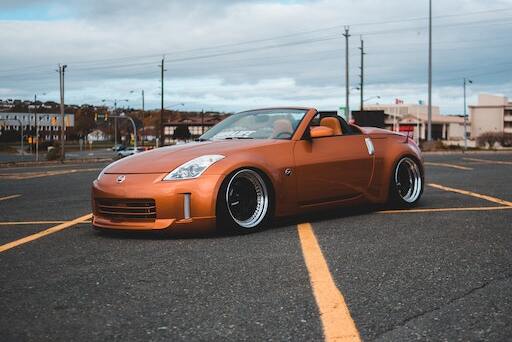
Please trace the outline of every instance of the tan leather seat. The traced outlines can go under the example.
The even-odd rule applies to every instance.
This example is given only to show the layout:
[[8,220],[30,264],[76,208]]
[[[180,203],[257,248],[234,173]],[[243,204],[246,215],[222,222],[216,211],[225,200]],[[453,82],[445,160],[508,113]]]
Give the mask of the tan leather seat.
[[320,122],[320,126],[324,126],[332,129],[334,133],[334,135],[341,135],[343,134],[339,120],[333,117],[323,117]]

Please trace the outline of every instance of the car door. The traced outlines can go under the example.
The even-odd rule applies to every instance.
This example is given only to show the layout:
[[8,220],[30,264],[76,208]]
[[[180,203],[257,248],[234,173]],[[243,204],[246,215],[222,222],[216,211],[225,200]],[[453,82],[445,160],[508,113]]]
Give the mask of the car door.
[[297,141],[294,147],[295,169],[296,173],[298,201],[299,205],[307,205],[325,202],[329,202],[353,198],[359,196],[367,190],[373,173],[373,147],[369,138],[362,134],[334,136]]

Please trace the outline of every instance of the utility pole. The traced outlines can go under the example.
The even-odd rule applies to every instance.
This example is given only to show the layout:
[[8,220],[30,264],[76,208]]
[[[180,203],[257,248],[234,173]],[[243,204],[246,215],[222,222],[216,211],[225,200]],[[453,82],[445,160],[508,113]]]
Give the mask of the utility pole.
[[428,125],[427,129],[428,131],[427,140],[430,141],[432,140],[432,0],[429,0],[429,42],[428,65]]
[[346,119],[350,122],[351,118],[351,114],[349,106],[350,87],[349,72],[349,36],[350,38],[349,30],[349,26],[345,26],[345,32],[343,35],[345,38],[345,81],[346,91],[345,103]]
[[165,64],[165,56],[161,59],[161,64],[159,65],[161,69],[161,107],[159,123],[159,131],[160,145],[163,146],[164,142],[164,133],[163,124],[164,104],[164,80]]
[[64,156],[65,150],[64,146],[65,140],[65,123],[64,100],[64,91],[65,89],[64,84],[64,80],[65,70],[67,67],[67,65],[63,65],[59,64],[60,94],[60,101],[61,123],[61,154],[60,158],[62,163],[64,160]]
[[360,72],[361,70],[360,77],[360,112],[362,113],[364,109],[364,98],[363,100],[364,94],[364,54],[365,56],[364,47],[364,41],[361,36],[360,44],[361,43],[359,50],[360,48],[361,52],[361,59]]
[[[37,94],[35,94],[34,97],[34,125],[35,135],[34,133],[35,141],[35,151],[36,161],[40,160],[39,159],[38,150],[38,129],[37,110]],[[33,146],[34,144],[34,138],[33,140]]]
[[472,80],[468,80],[467,78],[464,78],[463,83],[463,87],[464,107],[464,151],[467,151],[467,112],[466,97],[466,93],[467,83],[471,84],[473,83]]

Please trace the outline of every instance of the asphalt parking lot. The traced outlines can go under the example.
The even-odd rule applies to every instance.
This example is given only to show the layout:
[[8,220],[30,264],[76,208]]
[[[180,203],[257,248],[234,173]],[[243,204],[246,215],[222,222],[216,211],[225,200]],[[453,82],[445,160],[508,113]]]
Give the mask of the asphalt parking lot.
[[512,341],[512,153],[426,155],[426,188],[418,209],[405,211],[382,208],[351,208],[323,214],[290,219],[260,233],[241,236],[218,235],[169,237],[150,234],[102,234],[92,230],[90,224],[90,184],[105,164],[75,164],[0,169],[0,332],[2,341],[194,340],[275,340],[310,341],[329,340],[400,341],[404,340],[461,341]]

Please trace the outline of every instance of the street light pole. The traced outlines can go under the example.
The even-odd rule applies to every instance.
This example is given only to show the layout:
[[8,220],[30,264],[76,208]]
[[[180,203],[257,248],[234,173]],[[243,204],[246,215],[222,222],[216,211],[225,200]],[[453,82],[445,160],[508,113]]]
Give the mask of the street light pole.
[[65,89],[64,84],[64,80],[65,70],[67,67],[67,65],[63,65],[59,64],[60,92],[60,101],[61,123],[61,154],[60,159],[62,163],[64,160],[64,155],[65,151],[64,147],[65,137],[65,123],[64,102],[64,91]]
[[127,99],[120,99],[122,100],[115,99],[111,100],[107,99],[102,99],[103,104],[104,103],[108,101],[113,103],[114,105],[113,118],[114,116],[114,142],[115,142],[114,146],[117,146],[117,120],[118,116],[116,115],[117,107],[118,102],[129,102],[129,100]]
[[345,111],[346,111],[345,115],[345,119],[346,119],[350,122],[351,118],[351,114],[349,106],[350,105],[349,101],[350,93],[349,67],[349,36],[350,38],[349,30],[349,26],[345,26],[345,32],[343,35],[345,38],[345,93]]
[[364,93],[364,54],[365,56],[364,47],[364,42],[362,38],[362,36],[360,42],[361,45],[359,49],[361,50],[361,59],[360,72],[361,70],[360,79],[360,112],[362,113],[364,110],[364,99],[363,101]]
[[[119,117],[121,118],[125,118],[131,121],[133,127],[134,133],[134,151],[137,151],[137,131],[136,126],[134,121],[131,117],[127,115],[123,112],[124,113],[121,113]],[[118,116],[115,116],[113,117],[117,119]]]
[[427,129],[428,131],[427,140],[430,141],[432,140],[432,0],[429,0],[429,42],[428,65],[428,125]]

